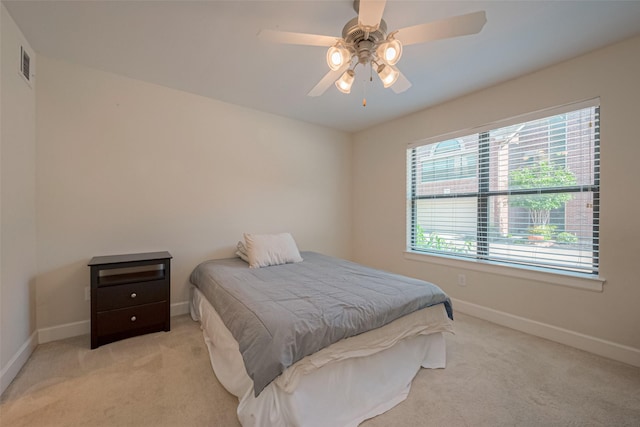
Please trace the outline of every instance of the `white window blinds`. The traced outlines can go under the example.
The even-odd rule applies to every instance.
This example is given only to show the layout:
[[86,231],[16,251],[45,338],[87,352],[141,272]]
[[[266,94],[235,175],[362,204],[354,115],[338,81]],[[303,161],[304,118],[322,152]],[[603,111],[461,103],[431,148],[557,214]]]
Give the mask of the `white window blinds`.
[[597,274],[599,261],[599,103],[595,100],[590,102],[534,114],[483,128],[469,134],[453,135],[412,144],[407,151],[408,250],[546,268],[570,272]]

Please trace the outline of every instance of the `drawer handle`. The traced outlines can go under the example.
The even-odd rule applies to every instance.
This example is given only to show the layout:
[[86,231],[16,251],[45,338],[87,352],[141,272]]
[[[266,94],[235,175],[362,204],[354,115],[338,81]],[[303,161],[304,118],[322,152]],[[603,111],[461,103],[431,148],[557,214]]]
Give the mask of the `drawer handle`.
[[133,299],[137,297],[137,295],[134,291],[134,293],[131,293],[130,297]]
[[130,320],[132,321],[130,322],[135,322],[137,320],[136,316],[132,316]]

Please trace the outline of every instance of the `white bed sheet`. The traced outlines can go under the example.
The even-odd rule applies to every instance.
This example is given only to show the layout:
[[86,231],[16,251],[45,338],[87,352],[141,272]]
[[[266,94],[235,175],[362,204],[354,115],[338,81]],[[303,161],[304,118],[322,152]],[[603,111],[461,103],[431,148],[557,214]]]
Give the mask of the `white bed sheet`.
[[424,309],[397,320],[381,328],[343,340],[301,360],[289,368],[255,398],[253,391],[253,384],[245,369],[238,344],[211,305],[197,288],[192,287],[191,310],[192,319],[200,321],[214,372],[223,386],[239,399],[237,414],[243,427],[285,427],[356,426],[365,420],[389,410],[407,397],[412,380],[421,366],[427,368],[444,368],[446,364],[446,348],[443,332],[453,332],[453,324],[447,316],[442,304]]

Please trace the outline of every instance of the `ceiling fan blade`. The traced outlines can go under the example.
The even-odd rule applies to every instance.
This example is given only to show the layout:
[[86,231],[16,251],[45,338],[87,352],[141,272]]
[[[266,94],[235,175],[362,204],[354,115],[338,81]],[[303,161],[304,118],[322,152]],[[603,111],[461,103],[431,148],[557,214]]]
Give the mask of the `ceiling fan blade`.
[[358,24],[362,27],[371,31],[378,29],[384,10],[386,4],[386,0],[359,0],[358,11]]
[[339,69],[334,71],[332,70],[330,71],[309,91],[307,95],[311,97],[316,97],[322,95],[349,67],[351,63],[346,63]]
[[486,13],[481,11],[441,20],[404,28],[399,30],[395,37],[402,42],[403,46],[440,39],[475,34],[481,31],[486,22]]
[[318,46],[329,47],[335,45],[340,38],[331,36],[319,35],[303,33],[289,32],[264,29],[258,33],[258,37],[263,40],[276,43]]
[[412,86],[411,82],[406,78],[402,72],[401,71],[395,83],[391,86],[391,89],[397,94],[404,92]]

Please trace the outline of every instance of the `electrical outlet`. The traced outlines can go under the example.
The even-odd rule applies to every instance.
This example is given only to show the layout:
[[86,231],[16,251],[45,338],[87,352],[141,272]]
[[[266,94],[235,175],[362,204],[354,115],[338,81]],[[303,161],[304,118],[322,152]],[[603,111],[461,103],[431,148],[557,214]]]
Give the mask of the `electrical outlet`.
[[85,301],[89,301],[90,299],[90,287],[85,287],[84,290]]
[[466,286],[466,275],[464,274],[459,274],[458,277],[458,285],[461,286]]

